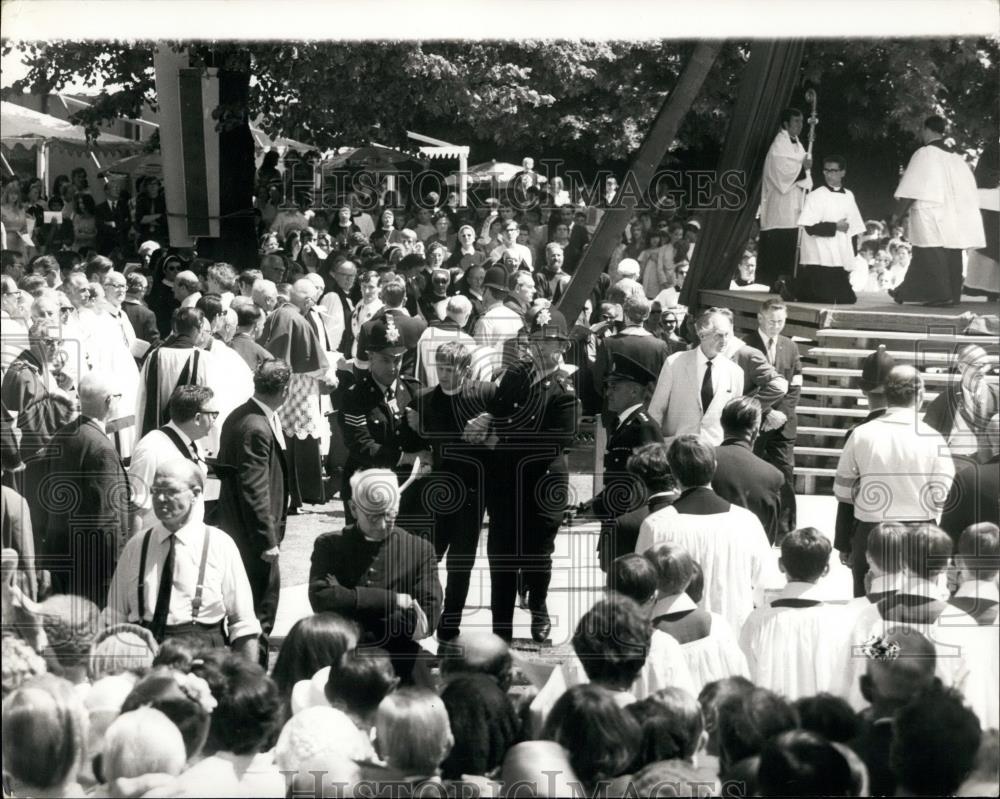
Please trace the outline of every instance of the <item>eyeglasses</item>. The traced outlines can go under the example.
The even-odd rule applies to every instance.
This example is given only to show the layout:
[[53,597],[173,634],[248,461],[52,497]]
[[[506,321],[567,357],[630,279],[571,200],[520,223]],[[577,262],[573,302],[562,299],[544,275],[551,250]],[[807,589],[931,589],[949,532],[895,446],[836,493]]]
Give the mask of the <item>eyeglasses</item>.
[[12,297],[16,299],[20,300],[24,293],[23,291],[18,289],[13,291],[4,292],[3,296],[8,297]]
[[217,411],[207,410],[200,410],[197,412],[201,415],[210,416],[213,420],[219,417],[221,412]]
[[124,289],[126,288],[126,284],[124,283],[108,282],[103,284],[105,288]]

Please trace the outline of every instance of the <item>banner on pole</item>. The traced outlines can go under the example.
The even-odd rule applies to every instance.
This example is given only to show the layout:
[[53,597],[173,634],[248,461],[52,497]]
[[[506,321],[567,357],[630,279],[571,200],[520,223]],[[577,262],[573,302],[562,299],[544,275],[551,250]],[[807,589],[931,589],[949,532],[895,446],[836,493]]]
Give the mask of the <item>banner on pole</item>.
[[214,68],[192,68],[186,51],[175,51],[167,45],[154,49],[155,78],[160,117],[160,143],[163,173],[163,186],[168,216],[169,244],[176,247],[191,247],[197,237],[219,237],[220,231],[219,138],[213,113],[219,103],[219,82]]

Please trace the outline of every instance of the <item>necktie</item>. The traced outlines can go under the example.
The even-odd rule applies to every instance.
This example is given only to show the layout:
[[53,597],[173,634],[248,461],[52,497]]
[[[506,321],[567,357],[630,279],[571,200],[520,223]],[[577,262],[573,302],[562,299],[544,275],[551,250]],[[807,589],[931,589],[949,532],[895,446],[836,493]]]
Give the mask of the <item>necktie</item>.
[[193,457],[194,462],[200,465],[203,463],[203,459],[200,454],[197,447],[196,443],[192,440],[190,447]]
[[270,419],[270,424],[279,445],[282,450],[286,449],[286,444],[280,422],[276,414],[273,414]]
[[168,538],[169,545],[168,552],[163,564],[154,612],[150,628],[155,638],[159,641],[163,639],[165,633],[166,623],[172,591],[174,569],[176,534],[172,533]]
[[769,339],[767,353],[768,361],[773,365],[775,361],[775,353],[776,339],[773,337]]
[[712,379],[712,360],[707,360],[705,372],[702,382],[700,392],[702,409],[703,413],[707,410],[713,400],[714,394]]

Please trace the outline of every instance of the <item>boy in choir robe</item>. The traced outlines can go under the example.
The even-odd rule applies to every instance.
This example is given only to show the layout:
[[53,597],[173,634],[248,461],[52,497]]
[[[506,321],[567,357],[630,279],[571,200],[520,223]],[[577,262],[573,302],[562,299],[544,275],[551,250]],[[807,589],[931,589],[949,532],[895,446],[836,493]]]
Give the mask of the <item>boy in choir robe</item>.
[[971,616],[948,602],[948,591],[945,579],[953,548],[952,539],[935,525],[927,523],[912,528],[904,538],[903,557],[904,571],[902,585],[897,592],[871,605],[859,613],[850,634],[850,651],[841,694],[858,709],[864,705],[859,692],[859,679],[865,661],[857,655],[864,651],[867,642],[896,628],[906,627],[921,632],[934,644],[937,655],[937,674],[943,685],[960,690],[985,727],[997,725],[1000,720],[1000,696],[996,671],[997,656],[988,649],[996,640],[994,627],[980,627]]
[[[638,701],[647,698],[664,688],[675,687],[697,696],[699,686],[695,685],[680,645],[671,635],[653,628],[648,655],[644,665],[630,688],[630,692]],[[638,606],[644,618],[648,619],[656,599],[658,577],[654,565],[642,556],[632,552],[616,559],[610,566],[607,584],[608,595],[619,594],[633,600]],[[531,730],[540,731],[548,714],[560,696],[571,686],[588,682],[587,672],[577,656],[573,655],[553,670],[547,681],[529,707]]]
[[869,569],[865,576],[866,595],[854,598],[847,603],[847,607],[855,611],[860,611],[894,594],[901,588],[903,581],[903,562],[902,558],[904,542],[908,529],[904,524],[888,522],[876,525],[869,534],[866,545],[866,559]]
[[[699,608],[704,586],[701,570],[686,549],[674,543],[666,543],[647,550],[643,555],[657,570],[657,596],[651,612],[651,619],[654,629],[670,635],[681,644],[691,676],[698,690],[713,681],[736,676],[749,677],[749,669],[734,632],[723,616]],[[696,580],[699,584],[696,591],[691,590]]]
[[968,526],[962,533],[955,557],[958,573],[959,587],[949,602],[974,618],[980,626],[996,625],[1000,609],[1000,594],[998,590],[998,575],[1000,571],[1000,529],[990,521]]
[[828,572],[832,545],[827,537],[814,528],[806,527],[791,531],[782,542],[779,566],[787,577],[787,585],[770,604],[755,609],[744,624],[740,636],[740,644],[747,658],[753,683],[793,699],[811,696],[838,687],[848,652],[847,639],[849,611],[842,605],[824,602],[825,590],[817,584]]
[[823,160],[823,173],[826,185],[815,189],[807,195],[797,223],[802,230],[800,249],[800,265],[796,277],[795,294],[798,301],[847,304],[856,303],[856,296],[850,281],[850,273],[855,267],[855,249],[852,239],[865,231],[865,226],[852,192],[842,186],[846,170],[846,161],[843,156],[831,155]]

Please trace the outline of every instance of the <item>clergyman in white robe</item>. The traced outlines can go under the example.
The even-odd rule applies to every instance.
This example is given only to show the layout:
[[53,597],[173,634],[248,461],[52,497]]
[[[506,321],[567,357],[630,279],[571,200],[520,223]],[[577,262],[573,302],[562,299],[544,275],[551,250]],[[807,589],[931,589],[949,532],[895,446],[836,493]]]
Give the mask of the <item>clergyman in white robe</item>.
[[975,178],[964,158],[946,145],[941,137],[924,128],[924,145],[913,154],[895,192],[895,198],[908,204],[908,239],[913,244],[912,260],[905,279],[894,291],[893,295],[897,302],[920,302],[945,305],[960,302],[963,282],[963,250],[984,247],[986,243]]
[[[802,230],[800,242],[800,264],[796,280],[795,295],[799,301],[812,302],[853,304],[857,299],[851,284],[850,273],[857,267],[852,239],[865,231],[865,225],[852,192],[844,188],[826,185],[818,188],[808,194],[798,223]],[[846,219],[847,230],[838,229],[837,224]],[[867,275],[867,264],[863,269]]]
[[761,232],[759,245],[757,277],[760,282],[770,285],[781,276],[790,277],[794,272],[798,233],[798,221],[803,205],[805,193],[812,188],[812,177],[805,165],[807,152],[798,138],[802,122],[801,115],[790,123],[785,123],[774,139],[765,159],[762,181],[759,214]]

